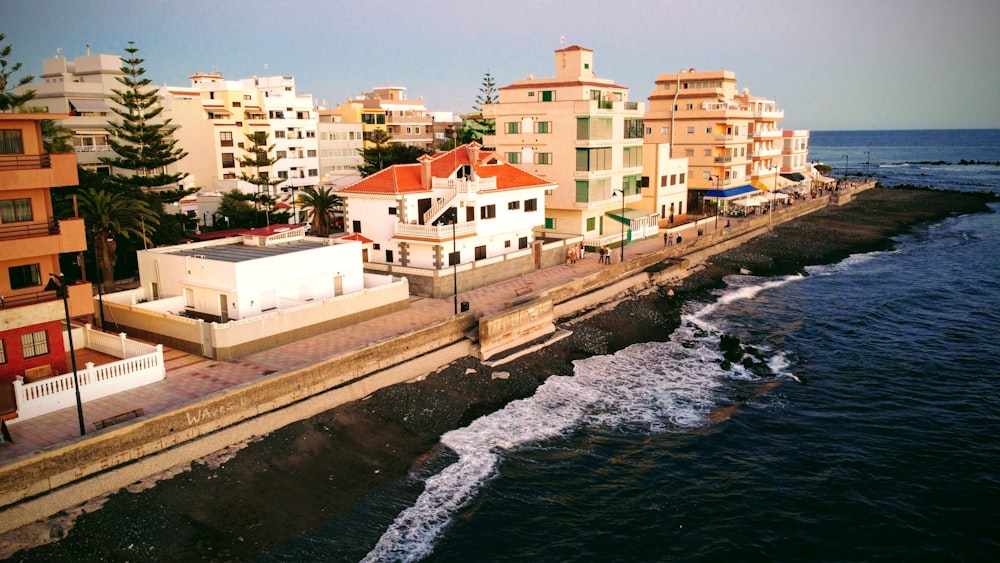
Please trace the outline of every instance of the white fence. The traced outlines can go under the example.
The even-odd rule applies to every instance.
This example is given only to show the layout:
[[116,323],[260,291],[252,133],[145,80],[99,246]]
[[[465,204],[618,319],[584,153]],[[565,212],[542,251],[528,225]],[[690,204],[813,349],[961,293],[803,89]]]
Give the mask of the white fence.
[[[114,335],[94,331],[89,324],[82,330],[83,347],[120,358],[121,360],[97,366],[88,361],[84,368],[76,371],[82,403],[163,380],[165,376],[165,370],[162,345],[154,346],[126,339],[125,333]],[[18,417],[10,422],[15,423],[53,412],[65,408],[75,406],[75,390],[73,373],[68,373],[25,384],[23,376],[18,376],[13,384],[15,393]]]

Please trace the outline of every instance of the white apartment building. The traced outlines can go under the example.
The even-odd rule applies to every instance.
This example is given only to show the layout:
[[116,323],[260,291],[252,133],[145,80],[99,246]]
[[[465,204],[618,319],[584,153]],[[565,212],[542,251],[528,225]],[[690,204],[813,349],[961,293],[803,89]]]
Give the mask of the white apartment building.
[[405,276],[405,269],[443,270],[461,264],[488,260],[506,254],[528,250],[535,240],[535,230],[543,226],[545,214],[544,201],[546,191],[556,188],[552,183],[504,162],[491,152],[482,151],[476,142],[431,156],[425,154],[418,163],[391,166],[337,192],[345,201],[346,227],[349,234],[362,236],[371,241],[372,249],[367,259],[370,263],[405,267],[395,272]]
[[363,124],[359,122],[345,122],[339,112],[333,109],[318,109],[318,121],[319,171],[321,184],[336,187],[343,187],[361,179],[358,169],[363,163]]

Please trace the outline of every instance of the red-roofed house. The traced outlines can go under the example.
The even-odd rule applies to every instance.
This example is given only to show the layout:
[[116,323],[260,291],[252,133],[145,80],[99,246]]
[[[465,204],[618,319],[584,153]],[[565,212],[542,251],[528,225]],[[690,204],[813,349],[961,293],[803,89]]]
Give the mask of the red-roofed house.
[[[509,164],[474,142],[431,156],[423,156],[417,163],[392,166],[338,191],[344,202],[347,233],[365,236],[373,242],[365,268],[410,277],[411,293],[439,297],[450,293],[453,281],[438,274],[450,275],[453,269],[459,270],[459,285],[465,290],[513,277],[537,266],[532,254],[541,252],[541,247],[533,247],[536,230],[544,225],[546,191],[555,189],[555,184]],[[512,267],[515,258],[523,258],[523,263]]]

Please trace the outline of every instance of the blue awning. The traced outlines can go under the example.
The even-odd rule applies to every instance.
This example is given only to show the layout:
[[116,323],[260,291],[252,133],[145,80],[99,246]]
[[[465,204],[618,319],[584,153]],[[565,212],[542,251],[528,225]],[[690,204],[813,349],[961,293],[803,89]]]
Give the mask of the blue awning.
[[761,191],[749,184],[747,185],[719,190],[707,190],[705,197],[707,199],[729,199]]

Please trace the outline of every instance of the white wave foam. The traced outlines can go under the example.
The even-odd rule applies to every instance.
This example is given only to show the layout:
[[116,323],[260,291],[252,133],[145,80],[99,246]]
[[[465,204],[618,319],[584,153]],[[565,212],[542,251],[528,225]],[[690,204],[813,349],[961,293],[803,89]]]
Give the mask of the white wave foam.
[[[432,553],[435,541],[456,514],[472,500],[482,486],[497,473],[503,452],[564,435],[580,427],[634,428],[649,432],[663,432],[675,428],[693,428],[707,424],[707,415],[719,404],[718,388],[724,379],[748,379],[756,377],[740,365],[724,372],[718,347],[719,332],[707,315],[720,304],[712,302],[684,315],[681,324],[668,342],[639,343],[611,355],[594,356],[575,362],[574,376],[549,376],[532,397],[512,402],[503,409],[472,422],[469,426],[446,433],[441,441],[459,456],[457,461],[426,481],[425,489],[412,506],[400,513],[363,561],[417,561]],[[719,300],[722,304],[754,297],[758,292],[794,281],[802,276],[790,276],[778,279],[768,279],[724,293]],[[777,374],[787,370],[788,360],[779,354],[770,358],[771,369]]]

